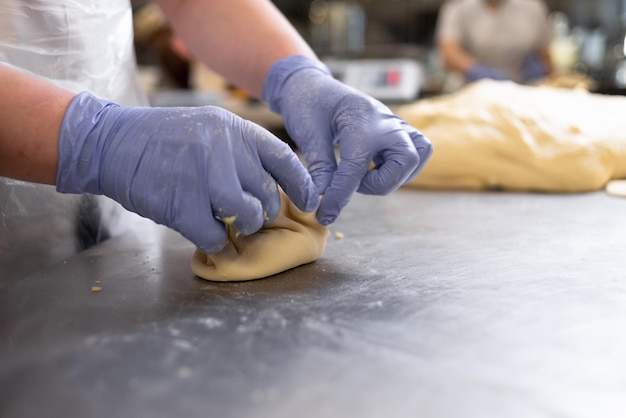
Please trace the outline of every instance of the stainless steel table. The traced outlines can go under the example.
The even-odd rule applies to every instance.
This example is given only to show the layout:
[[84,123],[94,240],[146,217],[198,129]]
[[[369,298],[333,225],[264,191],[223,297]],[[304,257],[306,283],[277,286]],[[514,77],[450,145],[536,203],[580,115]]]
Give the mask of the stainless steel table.
[[160,227],[114,238],[37,274],[17,280],[0,280],[0,417],[29,417],[495,417],[625,417],[626,408],[626,201],[599,193],[563,196],[497,193],[452,193],[403,190],[385,198],[356,196],[331,231],[343,233],[344,239],[330,238],[325,255],[316,262],[257,282],[213,283],[194,278],[188,265],[194,247],[175,233]]

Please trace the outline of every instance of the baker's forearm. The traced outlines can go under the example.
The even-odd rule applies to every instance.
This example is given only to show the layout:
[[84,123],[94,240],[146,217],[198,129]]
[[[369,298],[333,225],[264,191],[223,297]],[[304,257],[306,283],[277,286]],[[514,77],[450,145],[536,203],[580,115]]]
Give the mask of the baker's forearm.
[[265,76],[271,67],[278,59],[295,54],[315,57],[314,53],[289,22],[269,0],[159,0],[158,3],[166,14],[176,33],[183,41],[194,57],[222,75],[230,81],[254,95],[260,97]]
[[58,161],[58,138],[62,121],[68,106],[74,95],[67,91],[0,65],[0,175],[16,179],[48,184],[55,184]]

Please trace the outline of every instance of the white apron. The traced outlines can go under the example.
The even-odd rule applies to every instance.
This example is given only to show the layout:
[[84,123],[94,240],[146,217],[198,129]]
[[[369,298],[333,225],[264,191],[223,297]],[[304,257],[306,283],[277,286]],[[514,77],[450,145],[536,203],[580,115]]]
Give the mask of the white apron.
[[[130,0],[0,0],[0,62],[74,92],[87,90],[97,96],[128,106],[147,105],[147,100],[138,83],[133,45],[132,14]],[[8,280],[29,274],[61,260],[110,236],[124,231],[143,222],[142,218],[125,210],[117,203],[103,196],[59,194],[53,186],[27,183],[0,177],[0,287]]]

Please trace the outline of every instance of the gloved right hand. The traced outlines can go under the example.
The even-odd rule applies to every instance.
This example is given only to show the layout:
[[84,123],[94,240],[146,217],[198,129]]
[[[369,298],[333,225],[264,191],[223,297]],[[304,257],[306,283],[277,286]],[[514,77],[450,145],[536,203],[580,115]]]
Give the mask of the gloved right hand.
[[[323,197],[316,215],[321,225],[328,225],[334,221],[356,191],[371,195],[386,195],[412,180],[423,168],[433,152],[432,144],[423,134],[400,118],[381,102],[336,80],[326,66],[318,60],[302,56],[294,55],[278,60],[270,70],[266,78],[263,90],[263,97],[273,110],[283,117],[288,132],[301,151],[320,193]],[[339,153],[339,162],[335,153],[335,145]]]
[[505,80],[509,80],[509,77],[502,71],[498,69],[478,63],[476,63],[466,71],[465,76],[467,82],[473,82],[482,79]]
[[59,138],[59,161],[57,173],[57,191],[65,193],[84,193],[103,194],[121,203],[125,208],[178,231],[207,254],[217,253],[227,243],[226,223],[244,235],[251,234],[274,220],[281,208],[277,182],[301,211],[314,211],[318,204],[316,189],[307,171],[289,146],[259,126],[218,107],[174,108],[125,108],[82,92],[75,97],[66,111]]

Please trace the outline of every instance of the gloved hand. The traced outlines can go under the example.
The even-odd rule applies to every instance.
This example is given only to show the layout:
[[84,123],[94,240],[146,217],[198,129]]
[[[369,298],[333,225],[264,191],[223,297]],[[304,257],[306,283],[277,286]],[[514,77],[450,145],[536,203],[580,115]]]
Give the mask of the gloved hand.
[[524,83],[530,83],[538,80],[547,76],[548,74],[548,70],[545,64],[539,56],[535,53],[530,53],[525,59],[522,69],[522,78]]
[[280,201],[276,180],[300,210],[313,211],[319,203],[314,185],[307,171],[288,146],[261,127],[218,107],[176,108],[125,108],[95,97],[88,93],[81,93],[74,98],[67,110],[59,136],[59,161],[57,175],[58,192],[104,194],[119,202],[128,209],[178,231],[208,255],[219,251],[227,242],[226,223],[245,235],[252,234],[275,219],[279,211]]
[[505,80],[509,80],[509,77],[502,71],[495,68],[491,67],[478,63],[476,63],[466,71],[465,77],[467,82],[472,82],[477,81],[481,79]]
[[[326,66],[321,62],[300,56],[292,56],[278,61],[270,70],[264,83],[263,98],[274,111],[282,115],[288,133],[302,153],[318,191],[323,197],[317,212],[317,219],[323,226],[332,223],[356,190],[364,194],[385,195],[411,180],[421,171],[432,152],[432,145],[422,134],[395,115],[380,102],[334,79]],[[334,144],[339,146],[339,165],[334,152]],[[375,168],[369,169],[372,162]]]

